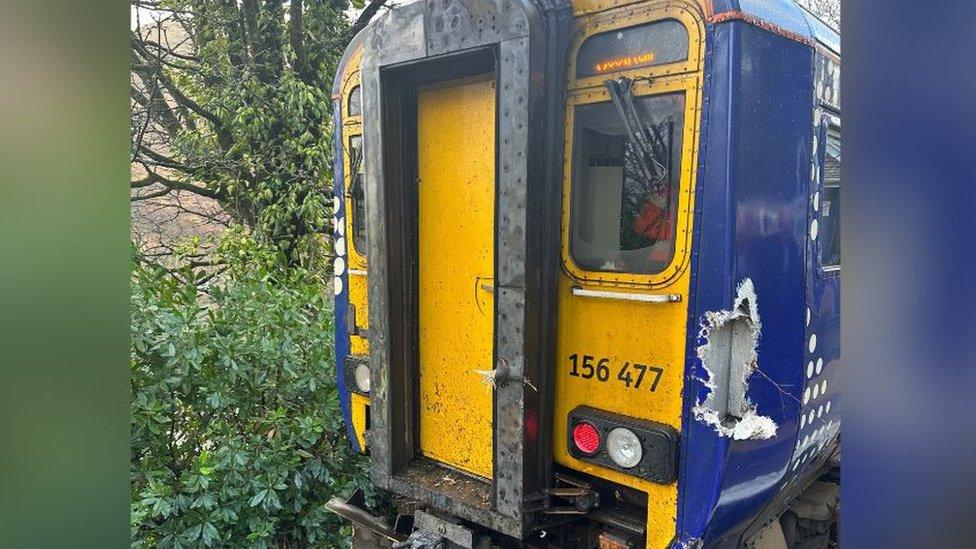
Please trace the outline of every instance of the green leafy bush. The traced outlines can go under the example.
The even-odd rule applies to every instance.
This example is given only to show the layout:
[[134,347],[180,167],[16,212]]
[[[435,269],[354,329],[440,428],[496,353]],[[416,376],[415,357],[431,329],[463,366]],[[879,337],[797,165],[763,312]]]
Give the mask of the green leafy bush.
[[201,276],[187,271],[175,276],[157,267],[134,265],[131,309],[132,455],[132,495],[131,534],[133,547],[248,546],[252,547],[343,546],[349,531],[344,522],[324,509],[323,503],[336,494],[345,495],[366,483],[366,462],[349,450],[338,404],[333,346],[332,305],[321,282],[293,269],[276,269],[253,261],[255,254],[247,253],[247,259],[207,286],[186,282]]

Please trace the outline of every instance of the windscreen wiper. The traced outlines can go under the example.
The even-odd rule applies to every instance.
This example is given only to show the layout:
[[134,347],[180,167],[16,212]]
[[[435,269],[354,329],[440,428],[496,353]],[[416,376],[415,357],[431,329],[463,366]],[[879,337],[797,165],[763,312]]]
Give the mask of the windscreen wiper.
[[[657,123],[644,121],[635,103],[633,93],[633,79],[621,78],[616,80],[607,80],[604,84],[609,93],[627,133],[633,148],[639,168],[654,191],[659,191],[670,181],[671,138],[671,121]],[[661,133],[667,132],[667,137]]]

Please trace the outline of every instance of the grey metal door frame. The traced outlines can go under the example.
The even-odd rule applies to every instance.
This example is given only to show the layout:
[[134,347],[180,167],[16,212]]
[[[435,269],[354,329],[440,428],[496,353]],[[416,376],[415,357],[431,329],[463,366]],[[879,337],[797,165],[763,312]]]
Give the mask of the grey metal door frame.
[[[368,434],[373,482],[383,488],[520,539],[531,533],[535,518],[527,501],[538,502],[551,481],[552,453],[552,354],[554,346],[555,277],[558,266],[558,220],[562,162],[562,77],[572,12],[569,2],[537,3],[530,0],[422,0],[390,11],[366,28],[361,67],[364,112],[364,145],[368,241],[371,381],[371,427]],[[414,401],[416,297],[411,294],[415,287],[415,240],[412,235],[410,161],[409,113],[412,87],[428,78],[443,78],[467,65],[485,63],[485,55],[493,56],[498,92],[496,103],[496,297],[495,342],[494,475],[490,484],[460,476],[450,486],[440,486],[432,479],[445,472],[415,456]]]

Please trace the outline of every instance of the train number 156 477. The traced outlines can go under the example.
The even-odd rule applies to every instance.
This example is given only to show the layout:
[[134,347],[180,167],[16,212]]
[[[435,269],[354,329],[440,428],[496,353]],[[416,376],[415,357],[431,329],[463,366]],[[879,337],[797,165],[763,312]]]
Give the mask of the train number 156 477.
[[664,370],[663,368],[625,361],[619,368],[606,357],[600,358],[588,355],[581,355],[575,353],[569,356],[571,366],[569,375],[586,379],[595,379],[600,382],[610,381],[612,373],[616,371],[616,380],[622,383],[627,387],[637,389],[649,386],[651,392],[656,390]]

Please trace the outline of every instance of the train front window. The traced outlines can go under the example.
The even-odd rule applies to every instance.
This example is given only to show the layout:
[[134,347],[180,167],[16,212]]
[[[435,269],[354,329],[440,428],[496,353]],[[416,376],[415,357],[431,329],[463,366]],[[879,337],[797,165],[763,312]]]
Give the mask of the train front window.
[[613,101],[581,105],[574,110],[574,133],[570,241],[570,252],[577,265],[586,270],[640,274],[653,274],[664,271],[674,256],[679,176],[682,145],[682,116],[685,102],[684,93],[639,97],[632,97],[629,80],[607,82]]

